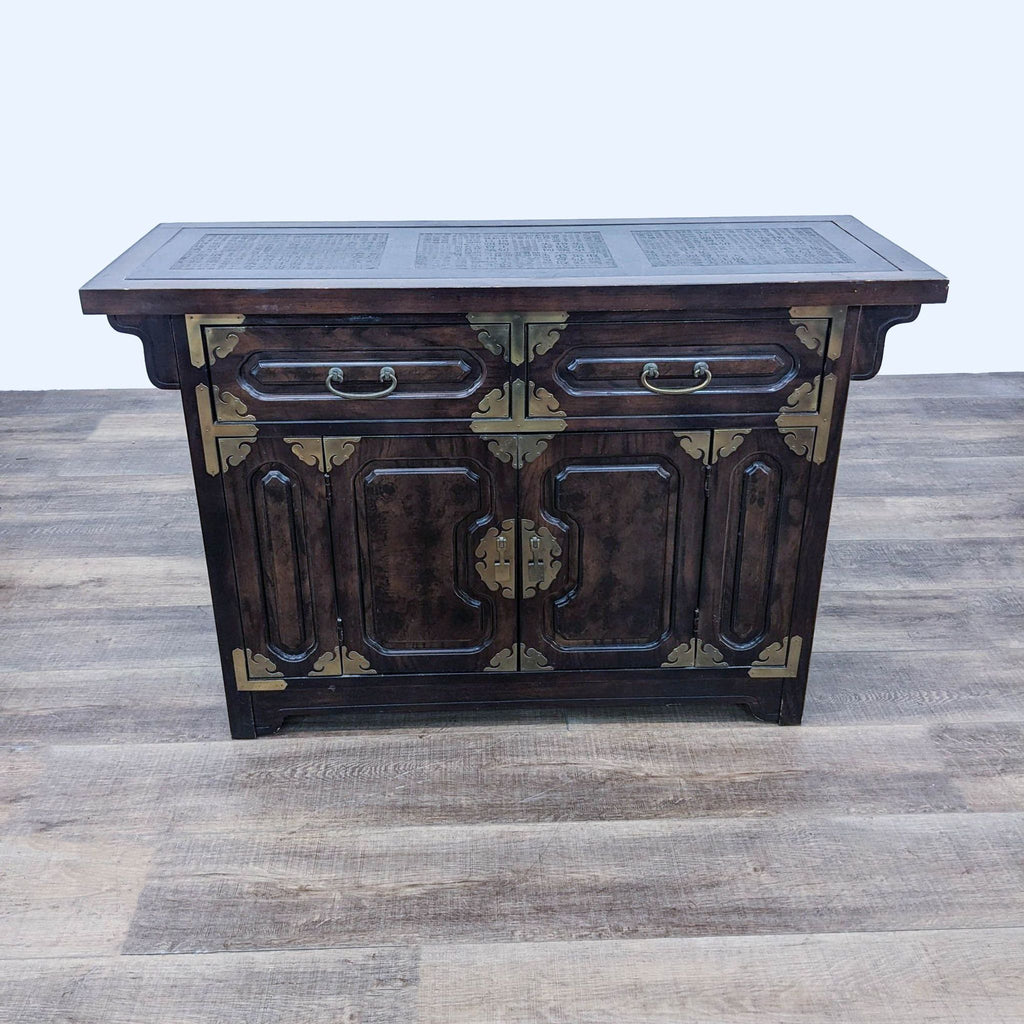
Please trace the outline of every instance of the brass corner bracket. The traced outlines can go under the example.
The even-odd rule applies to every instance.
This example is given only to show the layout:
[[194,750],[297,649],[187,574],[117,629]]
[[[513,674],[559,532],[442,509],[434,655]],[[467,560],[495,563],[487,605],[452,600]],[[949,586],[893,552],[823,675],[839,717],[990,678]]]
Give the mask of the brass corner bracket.
[[245,404],[228,392],[220,392],[216,385],[211,390],[204,384],[197,384],[195,390],[196,403],[206,471],[209,475],[214,476],[240,464],[250,452],[259,432],[253,416],[247,414]]
[[712,431],[673,431],[685,453],[706,466],[712,465],[734,453],[739,449],[752,428],[741,429],[720,429]]
[[373,675],[378,673],[372,668],[366,658],[356,651],[350,649],[343,644],[340,649],[341,661],[341,675],[347,676],[352,675]]
[[833,374],[816,377],[811,392],[818,397],[817,411],[795,411],[803,404],[798,395],[808,384],[804,384],[792,393],[776,418],[775,423],[787,446],[796,454],[806,458],[816,464],[822,464],[826,457],[838,378]]
[[549,671],[553,669],[541,652],[523,643],[519,643],[499,651],[491,660],[489,665],[484,668],[483,672]]
[[477,332],[479,342],[486,349],[502,357],[513,366],[521,366],[527,359],[547,352],[556,344],[569,318],[569,314],[565,312],[507,312],[503,313],[467,313],[467,319]]
[[240,691],[279,691],[287,688],[287,683],[272,661],[259,653],[254,653],[248,648],[244,649],[232,649],[232,658],[236,687]]
[[333,468],[342,464],[354,453],[355,447],[363,438],[353,436],[337,437],[284,437],[283,441],[291,446],[293,454],[306,464],[317,467],[321,472],[328,472]]
[[846,313],[845,307],[791,307],[788,311],[791,324],[794,328],[797,339],[812,352],[819,353],[829,360],[837,360],[842,352]]
[[720,651],[713,645],[694,637],[687,642],[679,645],[671,651],[666,660],[661,664],[661,668],[676,668],[717,667],[724,666],[724,659]]
[[759,655],[755,663],[748,671],[748,676],[755,678],[778,677],[793,677],[797,675],[802,648],[802,637],[793,636],[767,646]]
[[246,317],[241,314],[185,314],[187,340],[191,364],[199,370],[207,365],[213,365],[217,358],[225,358],[239,342],[238,333],[230,332],[210,345],[208,356],[204,342],[204,327],[238,326],[244,323]]

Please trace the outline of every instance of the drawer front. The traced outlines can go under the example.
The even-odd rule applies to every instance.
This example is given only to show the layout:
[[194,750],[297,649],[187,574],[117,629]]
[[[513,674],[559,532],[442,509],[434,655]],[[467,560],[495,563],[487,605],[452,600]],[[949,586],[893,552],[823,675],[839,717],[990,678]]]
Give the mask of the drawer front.
[[[795,321],[785,317],[762,319],[574,322],[571,317],[552,347],[530,343],[530,377],[535,386],[550,390],[567,417],[640,417],[647,418],[756,413],[777,415],[797,389],[810,396],[815,379],[823,372],[830,331],[842,329],[831,317]],[[540,339],[543,328],[532,328]],[[679,389],[689,389],[687,393],[671,393]]]
[[[478,344],[476,331],[465,321],[424,325],[394,324],[339,325],[319,324],[200,324],[202,348],[212,382],[222,397],[226,391],[245,407],[244,416],[266,421],[469,420],[485,394],[509,381],[507,361]],[[238,407],[227,399],[236,416]],[[193,340],[198,326],[191,325]]]

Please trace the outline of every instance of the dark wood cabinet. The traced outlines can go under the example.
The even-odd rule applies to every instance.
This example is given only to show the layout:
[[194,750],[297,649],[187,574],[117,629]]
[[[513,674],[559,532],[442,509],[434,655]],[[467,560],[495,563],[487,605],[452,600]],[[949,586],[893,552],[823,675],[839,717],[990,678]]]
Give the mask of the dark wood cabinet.
[[109,314],[113,327],[142,337],[153,384],[181,389],[193,460],[233,736],[243,737],[277,728],[287,715],[356,707],[640,700],[718,699],[743,703],[761,718],[789,724],[800,721],[848,382],[877,372],[887,328],[914,318],[920,303],[944,300],[946,279],[851,218],[528,225],[163,225],[81,290],[84,310]]

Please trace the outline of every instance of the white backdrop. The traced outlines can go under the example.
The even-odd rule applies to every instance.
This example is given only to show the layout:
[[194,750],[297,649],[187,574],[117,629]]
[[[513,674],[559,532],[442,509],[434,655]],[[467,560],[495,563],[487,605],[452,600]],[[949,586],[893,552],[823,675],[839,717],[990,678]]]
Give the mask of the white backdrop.
[[0,70],[8,109],[3,263],[4,311],[0,388],[148,387],[139,342],[78,311],[77,287],[158,221],[569,218],[852,213],[951,277],[951,299],[890,334],[884,373],[1024,370],[1020,317],[995,315],[1016,297],[1022,222],[1020,197],[1021,5],[876,2],[622,3],[371,2],[119,3],[97,0],[88,4],[18,4],[6,15],[7,42]]

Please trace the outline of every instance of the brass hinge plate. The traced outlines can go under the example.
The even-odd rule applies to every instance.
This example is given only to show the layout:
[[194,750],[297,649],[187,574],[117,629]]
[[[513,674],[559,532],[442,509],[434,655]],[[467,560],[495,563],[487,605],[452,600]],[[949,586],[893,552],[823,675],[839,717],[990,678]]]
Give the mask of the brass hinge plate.
[[507,519],[501,522],[500,527],[492,527],[486,531],[475,551],[476,562],[475,567],[480,578],[491,591],[500,591],[502,598],[515,598],[516,569],[515,520]]
[[547,527],[543,526],[537,527],[534,521],[529,519],[522,519],[520,523],[521,545],[523,565],[522,595],[524,599],[532,598],[540,590],[547,590],[555,580],[562,566],[557,557],[563,552],[560,545]]

